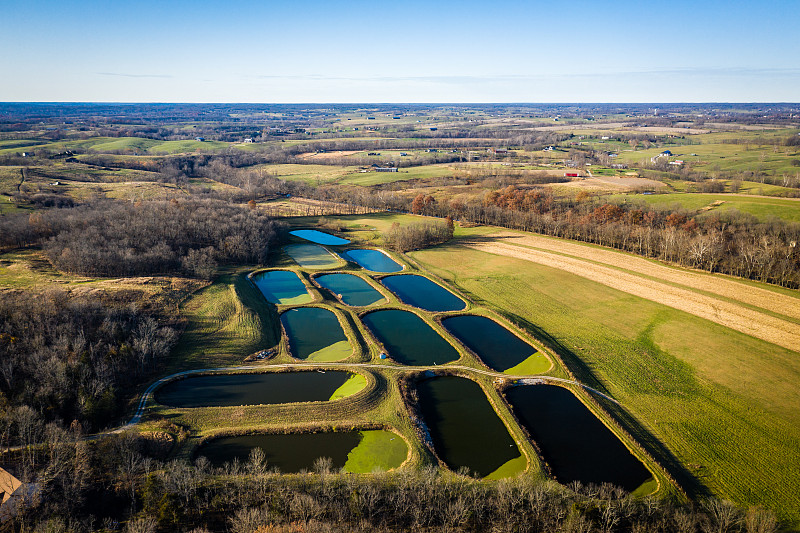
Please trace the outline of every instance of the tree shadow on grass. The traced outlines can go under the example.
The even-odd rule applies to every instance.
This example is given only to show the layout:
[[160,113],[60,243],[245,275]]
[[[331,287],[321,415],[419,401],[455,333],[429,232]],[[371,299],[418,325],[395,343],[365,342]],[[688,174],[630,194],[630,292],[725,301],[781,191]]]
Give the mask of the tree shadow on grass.
[[[670,450],[621,405],[605,399],[597,395],[593,395],[603,409],[631,434],[636,441],[653,457],[659,462],[691,498],[712,496],[707,488],[690,472],[686,468]],[[547,347],[558,355],[579,382],[611,396],[604,384],[597,378],[590,365],[557,339],[522,317],[512,313],[502,313],[509,319],[522,326]]]

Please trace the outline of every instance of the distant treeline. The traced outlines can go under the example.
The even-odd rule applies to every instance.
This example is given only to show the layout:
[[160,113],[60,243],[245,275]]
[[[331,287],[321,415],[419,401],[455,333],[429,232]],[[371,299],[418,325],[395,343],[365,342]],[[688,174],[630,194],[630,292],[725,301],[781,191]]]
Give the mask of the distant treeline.
[[151,201],[138,203],[100,202],[74,208],[43,211],[0,219],[0,246],[20,246],[41,244],[52,263],[62,271],[97,276],[124,276],[169,273],[184,273],[195,277],[210,278],[219,262],[238,262],[265,263],[268,254],[284,233],[285,226],[254,209],[217,200],[173,200],[167,201]]
[[440,203],[428,196],[419,206],[419,200],[388,192],[375,191],[359,193],[351,190],[346,195],[334,188],[320,188],[310,191],[316,198],[369,207],[389,209],[515,229],[598,244],[713,272],[719,272],[793,288],[800,287],[800,224],[775,218],[763,223],[755,217],[734,210],[698,217],[685,210],[661,210],[643,203],[597,203],[588,195],[571,198],[555,197],[545,189],[509,187],[489,192],[482,199],[466,202],[456,199]]

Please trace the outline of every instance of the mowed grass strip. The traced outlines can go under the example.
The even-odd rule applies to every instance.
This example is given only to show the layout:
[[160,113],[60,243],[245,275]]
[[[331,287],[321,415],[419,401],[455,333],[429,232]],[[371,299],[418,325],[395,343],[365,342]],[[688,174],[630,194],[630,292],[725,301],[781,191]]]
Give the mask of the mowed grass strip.
[[797,353],[663,305],[615,289],[559,269],[508,257],[503,257],[451,244],[409,254],[416,260],[469,295],[476,303],[489,306],[527,328],[533,336],[547,335],[582,381],[607,390],[632,416],[644,434],[652,433],[699,483],[718,496],[746,504],[760,504],[775,509],[785,520],[800,521],[800,494],[794,489],[800,482],[800,402],[800,359]]
[[[658,261],[611,249],[589,244],[527,233],[499,230],[490,237],[506,243],[548,251],[611,266],[653,279],[666,281],[675,285],[717,295],[777,314],[800,320],[800,294],[796,291],[721,275],[716,275],[663,264]],[[490,242],[484,236],[483,242]]]
[[278,343],[280,336],[277,316],[272,305],[268,303],[248,279],[245,270],[221,275],[214,283],[192,295],[181,307],[181,312],[187,321],[186,328],[171,356],[169,370],[174,371],[196,368],[207,368],[239,364],[248,355],[258,350],[272,347]]
[[800,199],[769,197],[749,196],[734,194],[685,193],[625,196],[617,195],[610,197],[611,200],[630,199],[650,205],[668,209],[676,207],[698,212],[701,219],[716,213],[722,214],[735,210],[755,216],[760,221],[768,221],[771,217],[793,222],[800,222]]
[[690,313],[789,349],[800,346],[800,327],[795,323],[730,302],[705,295],[699,292],[671,285],[606,266],[572,257],[551,253],[546,251],[490,241],[478,243],[467,244],[469,247],[494,254],[520,259],[567,271],[622,291]]

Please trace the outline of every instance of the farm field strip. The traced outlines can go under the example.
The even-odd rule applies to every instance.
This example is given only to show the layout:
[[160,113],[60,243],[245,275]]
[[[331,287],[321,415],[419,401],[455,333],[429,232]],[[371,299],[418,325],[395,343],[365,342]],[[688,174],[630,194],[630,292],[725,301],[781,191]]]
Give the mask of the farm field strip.
[[791,350],[796,350],[800,343],[800,327],[789,322],[721,300],[702,295],[687,289],[682,289],[579,259],[513,245],[501,242],[487,243],[467,243],[461,245],[477,250],[504,256],[522,259],[569,272],[624,292],[669,306]]
[[669,266],[657,264],[650,260],[621,252],[529,234],[502,232],[491,236],[506,243],[517,243],[522,245],[610,265],[629,271],[678,284],[690,288],[716,294],[789,317],[800,319],[800,298],[764,288],[751,285],[725,277],[677,269]]

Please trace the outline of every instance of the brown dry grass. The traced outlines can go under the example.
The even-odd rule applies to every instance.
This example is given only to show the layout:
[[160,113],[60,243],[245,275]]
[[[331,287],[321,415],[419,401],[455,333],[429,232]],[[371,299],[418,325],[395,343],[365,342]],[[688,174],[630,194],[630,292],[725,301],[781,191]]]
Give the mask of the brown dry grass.
[[357,151],[338,151],[317,153],[315,152],[311,152],[300,154],[296,158],[307,160],[325,160],[337,158],[352,155],[360,152],[356,150]]
[[[465,246],[491,253],[520,259],[567,271],[618,290],[669,306],[791,350],[796,350],[800,343],[800,325],[739,304],[699,293],[696,289],[714,293],[788,316],[797,317],[800,299],[722,278],[711,277],[658,265],[645,260],[610,251],[528,235],[502,233],[489,239],[483,238],[462,242]],[[648,278],[653,277],[681,284],[689,288],[678,287]],[[599,265],[591,261],[598,261],[612,266]],[[510,244],[503,240],[510,240],[520,245]],[[535,246],[542,249],[527,248],[523,246]]]

